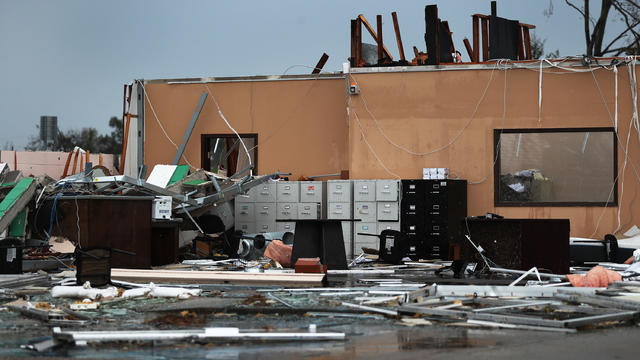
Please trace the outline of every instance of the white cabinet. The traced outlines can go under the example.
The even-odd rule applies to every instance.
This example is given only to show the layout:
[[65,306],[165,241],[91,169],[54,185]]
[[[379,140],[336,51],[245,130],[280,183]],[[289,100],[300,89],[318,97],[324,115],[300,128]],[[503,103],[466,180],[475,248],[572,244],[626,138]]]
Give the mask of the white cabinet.
[[372,201],[376,201],[376,180],[354,180],[353,182],[354,202]]

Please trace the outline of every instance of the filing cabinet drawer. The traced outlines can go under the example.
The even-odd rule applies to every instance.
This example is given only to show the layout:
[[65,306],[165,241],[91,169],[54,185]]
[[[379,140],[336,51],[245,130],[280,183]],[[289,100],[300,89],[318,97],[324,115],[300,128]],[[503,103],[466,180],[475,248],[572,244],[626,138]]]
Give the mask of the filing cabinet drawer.
[[276,195],[277,202],[288,203],[295,203],[299,202],[300,195],[299,182],[285,182],[279,181],[281,182],[277,182],[277,197]]
[[376,180],[376,201],[398,201],[398,180]]
[[255,192],[255,196],[256,202],[262,202],[264,203],[269,202],[276,202],[276,194],[277,192],[276,187],[276,183],[272,182],[267,182],[257,186],[253,188]]
[[240,202],[235,204],[235,222],[255,222],[255,203],[244,203]]
[[293,232],[295,231],[295,222],[276,222],[276,231],[280,231]]
[[251,234],[256,233],[255,227],[255,223],[253,222],[236,222],[235,227],[236,232],[237,230],[241,231],[246,234]]
[[383,230],[391,230],[400,231],[400,223],[398,222],[378,222],[377,225],[377,234],[381,234]]
[[235,203],[255,203],[256,201],[256,187],[254,187],[247,190],[246,194],[241,195],[237,195],[234,199]]
[[299,182],[300,196],[300,202],[311,203],[321,203],[323,198],[323,192],[322,194],[323,189],[322,182],[318,181],[305,181]]
[[327,202],[351,202],[351,187],[352,183],[348,180],[328,180],[327,183]]
[[256,232],[259,233],[264,233],[275,232],[276,230],[276,222],[274,221],[259,221],[257,222],[256,223]]
[[299,203],[298,206],[298,219],[318,219],[319,217],[319,204],[315,203]]
[[277,207],[276,220],[293,220],[297,219],[298,215],[298,203],[277,203]]
[[275,222],[277,210],[276,209],[276,203],[255,203],[255,216],[256,222]]
[[376,183],[374,180],[353,180],[354,202],[358,202],[375,201],[376,199],[376,189],[375,191]]
[[339,203],[327,203],[327,219],[351,219],[351,203],[347,202],[341,202]]
[[377,221],[383,220],[387,220],[398,221],[398,202],[377,202]]
[[376,222],[376,202],[354,202],[354,211],[353,218],[362,220],[364,222]]

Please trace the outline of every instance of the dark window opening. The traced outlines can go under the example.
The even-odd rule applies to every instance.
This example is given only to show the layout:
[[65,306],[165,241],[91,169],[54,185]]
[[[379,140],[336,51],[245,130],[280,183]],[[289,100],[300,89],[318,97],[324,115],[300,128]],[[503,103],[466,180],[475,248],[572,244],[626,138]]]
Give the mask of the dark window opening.
[[494,198],[495,206],[617,206],[617,140],[614,128],[563,128],[559,129],[494,129],[494,147],[496,159],[494,170]]
[[[222,176],[231,176],[239,172],[249,173],[247,167],[253,163],[253,172],[257,174],[257,152],[258,138],[257,134],[240,134],[240,139],[234,134],[203,134],[201,137],[202,151],[202,158],[201,160],[203,169],[209,171],[216,173]],[[248,151],[249,157],[246,155],[245,146]]]

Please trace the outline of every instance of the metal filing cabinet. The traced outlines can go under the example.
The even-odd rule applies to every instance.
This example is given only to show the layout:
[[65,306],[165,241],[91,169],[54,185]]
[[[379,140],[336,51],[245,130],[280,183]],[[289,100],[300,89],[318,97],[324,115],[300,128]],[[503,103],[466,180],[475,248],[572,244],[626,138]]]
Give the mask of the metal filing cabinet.
[[321,181],[303,181],[299,182],[300,196],[299,201],[302,203],[322,203],[323,197],[323,186]]
[[376,206],[376,202],[354,202],[354,206],[353,219],[359,219],[363,222],[376,222],[376,213],[377,211]]
[[295,230],[295,222],[276,222],[276,231],[281,232],[285,231],[288,232],[294,232]]
[[354,180],[353,182],[354,202],[369,202],[376,201],[376,184],[375,180]]
[[255,222],[255,203],[249,203],[237,202],[235,205],[235,219],[236,223],[247,222]]
[[277,198],[276,196],[278,202],[287,203],[296,203],[300,201],[300,197],[299,182],[294,182],[280,181],[276,183],[277,194]]
[[327,183],[327,194],[326,198],[328,203],[347,202],[352,202],[351,189],[352,184],[350,180],[328,180]]
[[298,203],[288,203],[290,202],[282,203],[278,202],[276,206],[277,208],[276,216],[276,220],[295,220],[298,215]]
[[331,203],[327,203],[327,219],[350,219],[351,215],[351,202],[341,202],[333,203],[329,202]]
[[305,220],[308,219],[318,219],[320,210],[320,204],[316,203],[299,203],[298,206],[297,219]]
[[255,201],[256,203],[260,202],[265,203],[276,202],[277,190],[277,186],[275,182],[268,181],[259,185],[255,187]]
[[377,221],[399,221],[399,216],[398,218],[399,209],[398,202],[385,201],[383,202],[377,202]]
[[401,216],[401,231],[407,236],[410,246],[416,248],[416,252],[409,255],[413,258],[434,258],[449,259],[449,246],[459,242],[464,234],[461,225],[467,213],[467,182],[463,180],[402,180],[402,197],[400,210]]
[[396,180],[376,180],[376,201],[398,201],[398,187],[399,182]]
[[361,252],[361,248],[364,247],[378,249],[379,245],[379,240],[377,237],[362,235],[358,235],[358,233],[377,234],[377,226],[376,222],[354,222],[354,233],[353,238],[354,248],[354,252],[359,254]]

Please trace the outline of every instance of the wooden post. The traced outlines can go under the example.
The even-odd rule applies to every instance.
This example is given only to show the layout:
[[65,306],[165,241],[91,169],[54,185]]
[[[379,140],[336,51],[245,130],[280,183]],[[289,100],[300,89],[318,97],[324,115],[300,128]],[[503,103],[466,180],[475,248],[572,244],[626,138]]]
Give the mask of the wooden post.
[[471,61],[478,62],[479,62],[479,51],[480,47],[479,36],[479,17],[475,15],[472,16],[473,22],[473,56],[469,56],[474,60]]
[[351,42],[350,63],[351,67],[355,67],[356,65],[356,32],[357,20],[353,19],[351,21],[350,19],[351,35]]
[[382,24],[382,15],[378,15],[376,16],[377,24],[377,34],[378,56],[378,64],[382,63],[384,59],[383,43]]
[[529,28],[527,27],[523,27],[524,38],[524,42],[526,57],[528,60],[532,59],[532,54],[530,37]]
[[319,74],[326,63],[329,57],[326,53],[325,54],[324,52],[319,61],[314,68],[312,72],[312,74]]
[[470,43],[468,39],[466,38],[465,37],[463,41],[468,54],[471,62],[477,62],[477,59],[474,58],[475,55]]
[[495,1],[491,1],[491,16],[497,16],[497,2]]
[[425,7],[425,24],[426,28],[425,35],[425,39],[428,57],[426,63],[429,65],[437,65],[440,63],[439,44],[439,23],[437,5],[429,5]]
[[489,59],[489,41],[488,32],[489,20],[487,19],[483,19],[481,20],[482,24],[482,49],[483,61],[488,61]]
[[399,25],[396,12],[392,12],[392,16],[393,20],[397,43],[401,61],[406,61],[404,52],[403,47]]
[[[125,121],[125,128],[123,136],[123,144],[121,157],[120,166],[120,174],[123,175],[124,173],[124,168],[126,157],[129,130],[131,119],[130,113],[127,113]],[[101,158],[100,161],[102,161]]]
[[73,155],[73,150],[71,150],[68,155],[63,172],[61,179],[63,179],[68,176],[67,175],[67,174],[69,167],[72,155]]
[[363,65],[362,54],[362,22],[360,18],[355,19],[357,23],[356,30],[356,66],[358,67]]

